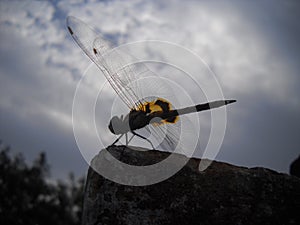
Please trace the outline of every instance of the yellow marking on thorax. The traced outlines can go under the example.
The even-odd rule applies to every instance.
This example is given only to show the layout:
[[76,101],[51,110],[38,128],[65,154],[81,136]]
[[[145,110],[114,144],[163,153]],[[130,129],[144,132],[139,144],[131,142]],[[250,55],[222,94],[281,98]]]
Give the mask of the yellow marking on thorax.
[[[148,101],[139,106],[138,109],[139,110],[149,113],[158,112],[167,112],[171,110],[172,110],[172,106],[170,102],[165,99],[161,98],[157,98],[152,101]],[[155,126],[159,126],[165,124],[175,123],[179,120],[179,116],[177,116],[175,117],[166,119],[159,121],[161,122],[151,123]],[[159,104],[163,104],[165,109],[164,111],[163,107]]]

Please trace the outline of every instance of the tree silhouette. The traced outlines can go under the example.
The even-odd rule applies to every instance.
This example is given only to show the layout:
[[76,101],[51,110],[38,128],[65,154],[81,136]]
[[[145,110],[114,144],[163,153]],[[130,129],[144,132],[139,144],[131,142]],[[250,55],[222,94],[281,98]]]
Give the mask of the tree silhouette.
[[75,180],[74,175],[70,173],[68,182],[56,181],[50,179],[50,172],[45,153],[41,153],[32,164],[31,166],[27,165],[22,154],[11,156],[9,147],[0,146],[0,224],[41,224],[45,225],[49,224],[64,225],[68,224],[71,225],[80,224],[82,206],[84,179],[82,178]]

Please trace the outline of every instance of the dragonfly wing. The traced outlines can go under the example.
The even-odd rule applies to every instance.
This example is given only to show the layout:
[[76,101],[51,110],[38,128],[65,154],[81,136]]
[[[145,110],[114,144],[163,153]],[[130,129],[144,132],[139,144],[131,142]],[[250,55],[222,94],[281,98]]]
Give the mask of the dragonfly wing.
[[127,105],[133,106],[137,108],[141,105],[141,101],[143,97],[138,90],[140,89],[138,79],[140,74],[146,72],[150,72],[146,66],[141,63],[136,64],[132,64],[133,61],[138,61],[134,57],[130,55],[126,52],[122,52],[121,50],[116,48],[108,50],[108,42],[103,37],[99,36],[94,40],[93,44],[95,56],[97,59],[97,63],[103,66],[103,71],[111,85]]
[[[129,108],[135,107],[139,99],[135,94],[133,90],[127,90],[122,82],[120,78],[121,74],[118,72],[119,78],[116,74],[114,64],[110,65],[111,61],[103,58],[106,54],[112,50],[112,44],[108,41],[103,38],[92,28],[80,20],[70,15],[67,19],[67,26],[69,31],[73,38],[80,47],[85,53],[97,66],[104,74],[106,78],[122,100]],[[121,57],[115,54],[115,62],[121,62]],[[122,80],[130,78],[131,81],[133,75],[125,77],[123,72],[122,76]],[[102,46],[97,46],[97,49],[94,45],[94,43],[99,44],[100,41]],[[126,70],[127,75],[130,73]]]
[[154,125],[150,125],[150,131],[153,136],[153,141],[158,147],[158,149],[161,149],[174,152],[183,154],[189,157],[192,157],[195,148],[198,142],[198,136],[199,134],[193,125],[192,121],[188,118],[182,115],[179,120],[175,123],[169,124],[166,123],[160,126]]
[[69,31],[73,38],[80,47],[85,53],[93,62],[97,64],[96,61],[97,61],[95,56],[93,52],[93,43],[95,39],[96,39],[98,35],[95,30],[94,30],[86,24],[84,23],[80,20],[75,17],[71,16],[67,16],[67,26]]
[[142,63],[131,63],[134,62],[138,62],[138,60],[126,52],[116,48],[113,48],[113,45],[93,29],[83,22],[75,17],[69,16],[67,19],[68,30],[76,42],[86,54],[97,66],[103,73],[110,84],[124,103],[131,109],[133,108],[140,109],[144,102],[144,98],[152,95],[158,97],[163,97],[168,98],[170,95],[164,82],[145,65]]
[[160,148],[164,150],[175,150],[178,145],[178,141],[180,136],[178,128],[179,127],[174,124],[170,125],[166,124],[162,126],[160,126],[150,125],[150,131],[156,141],[159,140],[160,143],[156,143],[158,144],[158,148]]

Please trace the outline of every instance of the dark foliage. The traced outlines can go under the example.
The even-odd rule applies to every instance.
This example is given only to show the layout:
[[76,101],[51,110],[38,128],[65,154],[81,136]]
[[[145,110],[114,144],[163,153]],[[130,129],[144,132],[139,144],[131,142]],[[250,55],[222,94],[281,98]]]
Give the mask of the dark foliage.
[[82,208],[84,179],[75,180],[74,176],[71,173],[67,182],[51,180],[49,174],[49,165],[47,164],[46,155],[42,152],[33,163],[29,166],[25,161],[22,154],[11,156],[9,147],[0,147],[0,224],[20,225],[24,224],[63,225],[71,225],[80,224]]

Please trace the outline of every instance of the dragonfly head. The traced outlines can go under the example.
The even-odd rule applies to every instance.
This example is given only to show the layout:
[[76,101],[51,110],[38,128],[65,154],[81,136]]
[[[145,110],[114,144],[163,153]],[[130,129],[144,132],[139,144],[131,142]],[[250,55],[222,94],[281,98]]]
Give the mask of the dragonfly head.
[[119,117],[115,116],[110,120],[110,122],[108,126],[109,129],[112,133],[117,135],[120,134],[126,133],[126,130],[125,132],[124,127],[123,116]]

